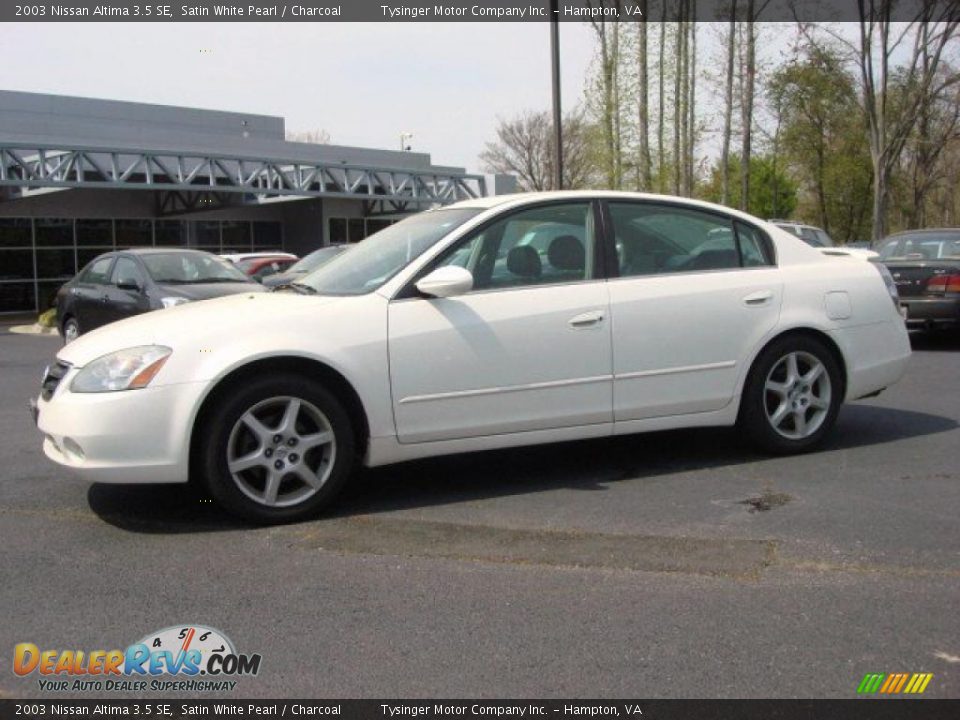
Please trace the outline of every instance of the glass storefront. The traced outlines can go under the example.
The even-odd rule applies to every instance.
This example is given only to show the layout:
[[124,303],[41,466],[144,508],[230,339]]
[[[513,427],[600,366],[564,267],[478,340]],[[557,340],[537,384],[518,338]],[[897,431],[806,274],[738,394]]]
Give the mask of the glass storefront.
[[58,288],[94,258],[110,250],[144,246],[193,247],[216,253],[283,248],[283,231],[280,222],[155,220],[149,219],[23,218],[0,218],[0,312],[42,311],[48,308]]

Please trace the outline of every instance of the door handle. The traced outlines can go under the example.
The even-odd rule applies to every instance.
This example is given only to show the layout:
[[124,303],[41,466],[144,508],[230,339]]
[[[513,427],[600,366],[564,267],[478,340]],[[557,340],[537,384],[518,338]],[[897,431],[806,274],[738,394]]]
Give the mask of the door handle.
[[568,323],[573,329],[595,326],[603,320],[603,313],[600,311],[593,311],[578,315],[569,320]]
[[755,292],[744,297],[743,300],[744,304],[748,306],[760,306],[769,304],[773,299],[774,296],[772,291],[767,290]]

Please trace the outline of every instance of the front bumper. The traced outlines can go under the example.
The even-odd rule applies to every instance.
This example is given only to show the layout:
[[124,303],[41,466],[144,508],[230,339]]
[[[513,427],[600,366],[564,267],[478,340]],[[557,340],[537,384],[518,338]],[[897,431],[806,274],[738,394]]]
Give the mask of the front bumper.
[[33,402],[37,426],[43,434],[43,449],[47,457],[86,481],[114,483],[175,483],[188,481],[190,429],[207,383],[187,383],[108,393],[71,393],[68,387],[76,371],[71,371],[48,401],[40,398]]

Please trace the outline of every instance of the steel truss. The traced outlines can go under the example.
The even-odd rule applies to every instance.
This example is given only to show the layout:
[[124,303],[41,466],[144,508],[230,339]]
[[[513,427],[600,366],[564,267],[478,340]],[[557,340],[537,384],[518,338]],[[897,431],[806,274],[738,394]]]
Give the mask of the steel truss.
[[147,189],[201,193],[218,203],[224,202],[224,193],[241,193],[245,203],[259,203],[288,196],[353,198],[367,201],[371,210],[403,207],[445,204],[486,195],[486,184],[483,175],[375,167],[272,158],[134,150],[98,147],[71,147],[59,144],[0,143],[0,186],[16,188],[23,197],[43,188]]

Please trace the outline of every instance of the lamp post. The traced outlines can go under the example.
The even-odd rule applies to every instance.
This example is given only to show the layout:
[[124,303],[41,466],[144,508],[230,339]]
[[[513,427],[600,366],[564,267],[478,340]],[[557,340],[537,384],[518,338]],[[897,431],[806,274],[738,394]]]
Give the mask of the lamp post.
[[401,151],[405,151],[410,150],[410,146],[407,145],[406,142],[414,137],[413,133],[404,131],[400,133],[400,147]]
[[551,56],[554,152],[555,157],[554,170],[554,189],[563,189],[563,172],[562,121],[560,76],[559,39],[559,23],[558,0],[551,0],[550,7],[551,12],[550,27],[550,48]]

